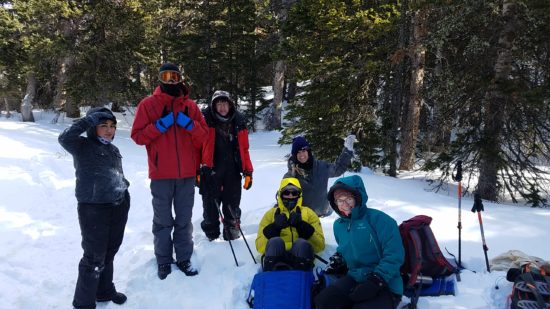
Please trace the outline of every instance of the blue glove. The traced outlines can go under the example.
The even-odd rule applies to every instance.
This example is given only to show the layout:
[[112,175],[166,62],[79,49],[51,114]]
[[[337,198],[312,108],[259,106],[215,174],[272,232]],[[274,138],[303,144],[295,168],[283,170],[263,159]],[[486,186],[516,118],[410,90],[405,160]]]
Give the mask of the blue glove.
[[180,126],[187,130],[192,130],[194,126],[193,122],[194,121],[187,116],[187,115],[180,111],[177,115],[176,123]]
[[155,123],[156,128],[162,133],[165,133],[168,129],[170,127],[174,124],[174,119],[173,112],[170,112],[170,113],[163,117],[157,120]]
[[94,112],[85,117],[95,126],[99,125],[102,121],[107,120],[113,120],[114,122],[114,117],[112,114],[105,112]]

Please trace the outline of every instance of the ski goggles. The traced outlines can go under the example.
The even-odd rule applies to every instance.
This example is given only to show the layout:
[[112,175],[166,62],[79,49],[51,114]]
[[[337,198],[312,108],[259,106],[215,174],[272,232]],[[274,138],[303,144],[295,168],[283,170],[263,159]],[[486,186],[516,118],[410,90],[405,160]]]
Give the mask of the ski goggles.
[[183,80],[182,76],[180,72],[176,71],[166,70],[168,71],[163,71],[159,73],[159,81],[166,84],[176,84],[182,82]]
[[281,194],[282,197],[295,198],[299,198],[301,194],[301,192],[297,190],[291,189],[286,189],[282,191]]

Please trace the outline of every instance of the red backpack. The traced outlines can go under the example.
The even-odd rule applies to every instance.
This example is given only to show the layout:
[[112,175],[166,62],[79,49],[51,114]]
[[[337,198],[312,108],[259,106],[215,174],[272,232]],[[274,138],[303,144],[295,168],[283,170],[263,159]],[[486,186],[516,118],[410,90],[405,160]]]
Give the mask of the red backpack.
[[401,273],[404,279],[405,288],[411,288],[418,282],[419,276],[427,276],[432,278],[443,277],[458,273],[458,269],[448,261],[442,253],[440,249],[433,233],[429,225],[433,218],[423,215],[418,215],[408,220],[404,221],[399,225],[399,229],[402,239],[405,252],[405,261],[401,268]]

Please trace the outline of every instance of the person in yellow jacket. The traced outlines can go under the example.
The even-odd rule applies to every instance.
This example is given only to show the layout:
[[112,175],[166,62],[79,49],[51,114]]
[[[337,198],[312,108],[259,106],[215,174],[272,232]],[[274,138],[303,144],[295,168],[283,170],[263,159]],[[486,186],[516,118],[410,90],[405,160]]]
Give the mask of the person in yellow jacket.
[[325,246],[325,240],[319,218],[311,208],[302,205],[302,191],[299,180],[295,178],[283,178],[277,193],[277,205],[266,212],[260,222],[256,240],[256,248],[258,252],[264,254],[262,265],[264,271],[268,271],[280,269],[289,269],[310,270],[313,266],[314,254],[323,250]]

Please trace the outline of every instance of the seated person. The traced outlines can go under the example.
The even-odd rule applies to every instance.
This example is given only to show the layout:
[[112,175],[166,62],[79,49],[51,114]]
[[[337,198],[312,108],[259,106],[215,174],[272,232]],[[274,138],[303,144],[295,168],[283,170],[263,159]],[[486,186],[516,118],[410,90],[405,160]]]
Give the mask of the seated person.
[[366,204],[368,197],[361,177],[354,175],[338,179],[330,189],[328,195],[328,199],[332,208],[341,217],[333,223],[334,234],[337,244],[337,253],[333,256],[327,272],[339,270],[343,276],[339,278],[319,293],[315,299],[316,308],[379,308],[384,309],[397,308],[403,293],[403,283],[400,274],[400,268],[404,261],[404,249],[396,221],[383,212],[375,209],[367,208]]
[[314,254],[323,250],[325,245],[324,235],[318,217],[313,210],[302,205],[302,192],[298,178],[284,178],[281,182],[277,195],[277,205],[266,212],[260,222],[256,240],[256,250],[264,255],[262,265],[264,272],[283,268],[289,269],[310,270],[313,266]]

